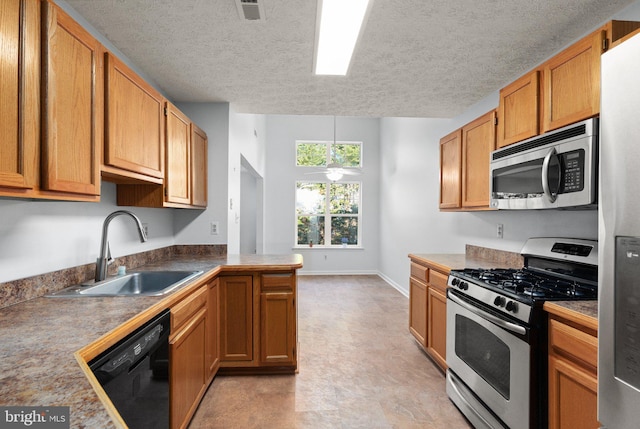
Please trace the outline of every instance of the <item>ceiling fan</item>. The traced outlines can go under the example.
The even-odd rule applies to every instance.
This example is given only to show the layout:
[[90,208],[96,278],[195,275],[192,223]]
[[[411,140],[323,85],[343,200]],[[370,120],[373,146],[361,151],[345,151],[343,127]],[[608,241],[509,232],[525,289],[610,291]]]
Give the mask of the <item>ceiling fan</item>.
[[[306,174],[325,174],[328,179],[334,182],[341,179],[345,175],[360,175],[361,173],[360,167],[347,167],[335,162],[327,164],[326,168],[321,169],[317,171],[305,173]],[[333,118],[333,144],[336,145],[336,115]]]

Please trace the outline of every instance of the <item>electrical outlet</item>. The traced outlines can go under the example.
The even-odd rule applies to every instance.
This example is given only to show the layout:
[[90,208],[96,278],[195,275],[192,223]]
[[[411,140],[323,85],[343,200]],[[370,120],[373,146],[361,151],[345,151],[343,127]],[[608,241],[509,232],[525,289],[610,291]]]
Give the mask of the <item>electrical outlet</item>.
[[497,224],[496,236],[499,238],[503,238],[503,234],[504,230],[503,224]]
[[217,221],[215,221],[210,223],[210,234],[213,235],[218,235],[219,233],[219,222]]

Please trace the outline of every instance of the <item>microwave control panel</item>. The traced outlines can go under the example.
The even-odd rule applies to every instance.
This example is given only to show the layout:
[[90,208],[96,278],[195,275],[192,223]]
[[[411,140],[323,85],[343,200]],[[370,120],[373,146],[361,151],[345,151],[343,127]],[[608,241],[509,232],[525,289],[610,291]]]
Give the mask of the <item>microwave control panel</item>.
[[560,193],[566,193],[582,191],[584,188],[584,164],[585,155],[584,150],[577,150],[560,154],[561,162],[563,169],[563,180],[561,186]]

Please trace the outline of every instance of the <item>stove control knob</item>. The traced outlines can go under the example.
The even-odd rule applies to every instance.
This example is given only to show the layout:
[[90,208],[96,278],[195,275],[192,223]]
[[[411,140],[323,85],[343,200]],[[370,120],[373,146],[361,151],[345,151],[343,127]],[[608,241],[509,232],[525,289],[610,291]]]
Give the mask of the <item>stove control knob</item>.
[[461,281],[457,278],[453,278],[451,283],[453,286],[457,286],[460,282]]
[[463,281],[461,281],[459,287],[462,290],[468,290],[468,286],[469,287],[467,282]]
[[506,305],[506,310],[515,313],[517,313],[518,309],[518,307],[517,303],[513,301],[509,301]]
[[504,307],[506,302],[506,300],[504,297],[498,296],[497,296],[494,301],[494,305],[498,306],[499,307]]

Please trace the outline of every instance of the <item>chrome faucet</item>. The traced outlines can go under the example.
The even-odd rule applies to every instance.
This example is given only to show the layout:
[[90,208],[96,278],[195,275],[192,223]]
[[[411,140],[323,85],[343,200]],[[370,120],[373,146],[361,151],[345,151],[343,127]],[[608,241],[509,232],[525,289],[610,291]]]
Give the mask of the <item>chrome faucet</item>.
[[116,211],[107,216],[103,224],[101,244],[99,257],[97,258],[95,280],[96,282],[106,279],[108,266],[113,262],[107,237],[108,233],[108,225],[112,219],[120,215],[127,215],[133,218],[136,223],[141,243],[146,242],[147,238],[140,220],[134,213],[123,210]]

